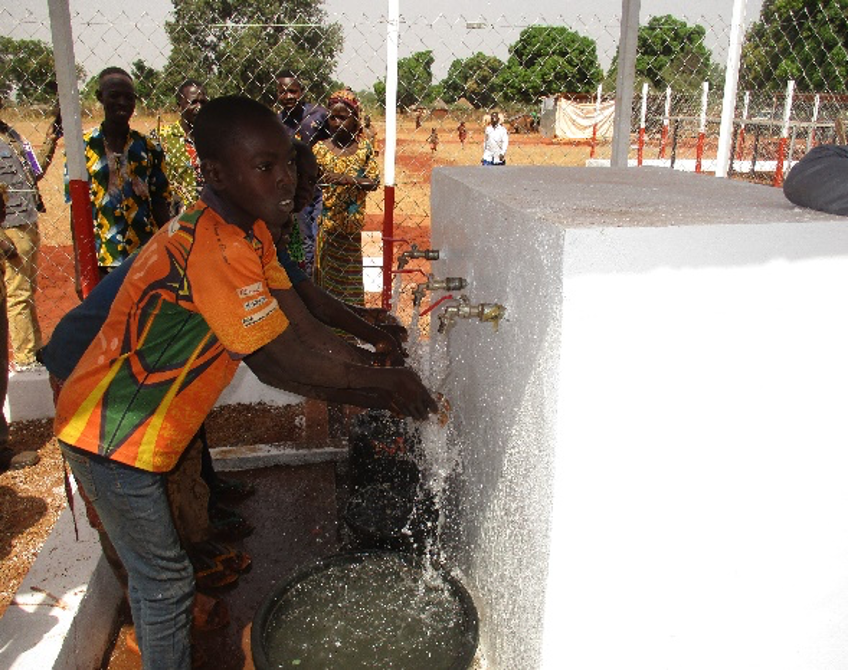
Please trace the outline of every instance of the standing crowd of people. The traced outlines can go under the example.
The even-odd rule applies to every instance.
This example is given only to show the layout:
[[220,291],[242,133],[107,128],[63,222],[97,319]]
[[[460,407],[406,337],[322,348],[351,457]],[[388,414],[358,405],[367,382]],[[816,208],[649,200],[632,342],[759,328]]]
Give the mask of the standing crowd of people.
[[[103,123],[84,133],[85,160],[89,171],[96,254],[100,277],[105,278],[147,243],[159,228],[192,206],[204,190],[205,179],[193,137],[194,120],[209,100],[203,83],[191,78],[182,83],[176,93],[178,120],[147,135],[130,127],[136,104],[135,85],[130,75],[119,67],[108,67],[99,74],[96,97],[103,109]],[[291,258],[312,282],[369,318],[380,318],[365,310],[360,235],[365,223],[366,194],[380,186],[375,134],[369,115],[361,121],[360,103],[349,88],[333,93],[325,106],[305,100],[305,86],[294,71],[281,70],[276,77],[279,118],[289,139],[317,161],[318,178],[304,205],[294,215],[296,224],[287,248]],[[63,135],[59,106],[37,153],[29,142],[0,118],[0,185],[4,186],[5,217],[0,225],[0,259],[4,272],[0,330],[7,330],[10,343],[0,364],[18,373],[41,367],[38,354],[43,345],[35,303],[39,242],[38,217],[46,210],[38,187],[53,159],[58,139]],[[482,165],[505,165],[508,136],[495,111],[484,133]],[[29,466],[39,461],[36,453],[15,454],[8,447],[8,426],[0,418],[0,470]],[[244,522],[234,513],[216,507],[216,521],[236,526]],[[433,154],[437,151],[439,138],[435,127],[427,140]],[[468,135],[464,121],[456,130],[462,147]],[[203,461],[205,473],[212,472],[207,448]],[[416,114],[417,127],[421,125],[421,109]]]

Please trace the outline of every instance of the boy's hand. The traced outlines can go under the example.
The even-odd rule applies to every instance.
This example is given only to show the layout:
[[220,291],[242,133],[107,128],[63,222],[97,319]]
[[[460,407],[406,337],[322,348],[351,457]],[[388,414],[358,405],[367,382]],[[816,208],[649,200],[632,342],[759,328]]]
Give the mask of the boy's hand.
[[389,333],[384,331],[381,327],[381,338],[371,344],[375,347],[375,357],[378,364],[382,366],[403,366],[405,362],[404,360],[407,356],[399,341]]
[[403,416],[409,416],[417,420],[426,420],[430,414],[438,412],[437,403],[424,386],[416,373],[408,368],[385,368],[386,373],[390,376],[388,380],[387,389],[391,394],[390,409]]

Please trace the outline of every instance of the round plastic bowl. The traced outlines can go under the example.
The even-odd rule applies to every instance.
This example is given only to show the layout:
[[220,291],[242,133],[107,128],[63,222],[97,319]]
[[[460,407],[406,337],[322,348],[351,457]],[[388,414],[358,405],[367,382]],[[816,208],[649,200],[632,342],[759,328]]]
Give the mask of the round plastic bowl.
[[334,555],[309,566],[284,583],[273,588],[255,614],[251,634],[252,656],[256,670],[296,667],[300,670],[355,670],[359,668],[402,668],[406,670],[466,670],[472,663],[478,643],[478,616],[471,597],[460,582],[442,570],[425,570],[421,561],[413,555],[399,552],[376,551]]

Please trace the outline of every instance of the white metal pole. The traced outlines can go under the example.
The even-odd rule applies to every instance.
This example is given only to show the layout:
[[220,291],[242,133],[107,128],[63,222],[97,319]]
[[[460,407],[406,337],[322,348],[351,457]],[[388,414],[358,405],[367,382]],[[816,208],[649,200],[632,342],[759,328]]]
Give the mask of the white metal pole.
[[701,107],[699,123],[699,134],[706,134],[707,111],[709,88],[709,83],[705,81],[702,86],[702,92]]
[[620,22],[620,34],[615,99],[614,128],[611,151],[611,167],[627,167],[630,144],[631,112],[633,97],[636,61],[637,39],[639,24],[640,0],[622,0],[622,12]]
[[397,121],[398,53],[400,16],[399,0],[388,0],[387,21],[387,66],[385,96],[385,132],[386,136],[384,162],[384,185],[389,186],[395,186],[395,165],[397,145]]
[[77,79],[70,14],[68,0],[49,0],[49,12],[58,89],[64,135],[67,165],[70,179],[88,180],[88,173],[85,165],[80,102]]
[[740,62],[744,30],[746,0],[734,0],[732,15],[723,99],[717,154],[717,164],[715,176],[722,178],[727,177],[730,160],[734,122]]
[[814,100],[814,105],[812,115],[812,123],[810,131],[809,131],[806,143],[806,152],[810,151],[816,134],[816,125],[818,121],[820,102],[820,94],[816,93]]
[[648,83],[644,82],[642,86],[641,95],[641,105],[640,124],[640,128],[644,129],[646,120],[647,105]]
[[99,281],[88,173],[85,160],[80,103],[70,15],[68,0],[49,0],[49,12],[56,74],[65,143],[66,162],[69,180],[68,186],[71,202],[71,219],[75,259],[75,269],[77,288],[84,298],[89,295]]
[[792,110],[795,82],[794,80],[788,80],[786,92],[785,104],[782,131],[782,138],[787,138],[789,135],[790,122]]
[[385,102],[385,129],[386,137],[384,159],[384,216],[382,232],[383,247],[382,252],[383,272],[382,270],[383,284],[381,303],[382,307],[387,310],[391,308],[392,279],[392,270],[394,259],[394,248],[391,239],[394,235],[395,181],[395,168],[397,141],[397,99],[398,77],[398,50],[400,23],[400,0],[388,0],[387,17],[387,60]]

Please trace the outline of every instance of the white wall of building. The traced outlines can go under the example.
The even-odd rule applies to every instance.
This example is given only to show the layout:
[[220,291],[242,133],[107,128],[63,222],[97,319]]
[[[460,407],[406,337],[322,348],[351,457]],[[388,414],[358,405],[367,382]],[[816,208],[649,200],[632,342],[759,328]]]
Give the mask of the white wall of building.
[[847,577],[849,573],[849,494],[842,480],[846,471],[847,341],[847,221],[792,207],[777,189],[650,169],[458,168],[435,171],[433,181],[433,246],[442,251],[434,275],[467,277],[471,302],[501,302],[508,315],[496,333],[488,324],[461,322],[444,337],[450,363],[441,387],[455,408],[450,437],[461,454],[462,474],[457,478],[452,531],[458,545],[454,559],[480,609],[482,645],[491,668],[847,668]]

